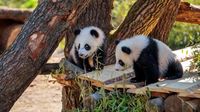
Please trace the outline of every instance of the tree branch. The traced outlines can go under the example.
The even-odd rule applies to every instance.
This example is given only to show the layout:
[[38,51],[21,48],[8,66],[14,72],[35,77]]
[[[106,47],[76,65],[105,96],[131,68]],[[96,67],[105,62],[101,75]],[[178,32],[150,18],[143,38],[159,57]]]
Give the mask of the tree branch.
[[191,4],[186,2],[182,2],[179,9],[178,14],[176,17],[176,19],[177,21],[191,23],[200,24],[200,6],[194,5]]
[[9,19],[24,23],[27,18],[29,17],[32,12],[32,10],[22,10],[10,8],[0,8],[0,19]]

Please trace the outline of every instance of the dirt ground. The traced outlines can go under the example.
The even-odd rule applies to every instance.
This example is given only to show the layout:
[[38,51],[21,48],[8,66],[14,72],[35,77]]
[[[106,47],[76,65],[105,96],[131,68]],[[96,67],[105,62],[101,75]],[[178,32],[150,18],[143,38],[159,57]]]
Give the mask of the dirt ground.
[[[38,75],[35,79],[29,86],[26,90],[17,101],[12,108],[10,112],[61,112],[62,105],[61,98],[62,86],[56,82],[55,81],[50,75]],[[63,50],[61,49],[56,49],[56,50],[52,56],[49,60],[48,63],[55,63],[60,61],[64,56]]]
[[11,108],[11,112],[60,112],[61,110],[62,105],[61,100],[61,89],[62,89],[61,85],[57,83],[52,83],[54,82],[50,76],[46,76],[38,75],[36,78],[26,90],[14,105],[12,109]]

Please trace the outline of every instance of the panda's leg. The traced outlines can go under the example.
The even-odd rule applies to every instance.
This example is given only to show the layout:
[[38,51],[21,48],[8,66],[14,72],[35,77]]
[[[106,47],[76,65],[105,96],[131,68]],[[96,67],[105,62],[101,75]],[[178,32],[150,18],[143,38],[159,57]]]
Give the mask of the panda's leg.
[[147,54],[149,55],[144,55],[146,56],[142,59],[145,61],[141,61],[143,67],[143,71],[145,76],[146,85],[153,83],[158,82],[158,81],[160,74],[158,65],[157,58],[155,58],[155,56],[151,54]]
[[135,63],[133,68],[135,73],[135,77],[130,80],[130,82],[135,83],[145,81],[145,76],[143,71],[140,67],[140,66]]
[[159,72],[158,65],[154,63],[150,63],[152,64],[148,63],[150,64],[146,65],[144,71],[146,83],[146,85],[153,83],[158,82],[160,72],[159,74]]
[[83,65],[85,70],[87,71],[85,72],[90,72],[95,70],[95,68],[91,66],[89,62],[89,58],[85,58],[87,59],[84,59],[83,64],[85,65]]
[[180,78],[183,76],[183,69],[181,63],[177,60],[175,61],[170,63],[168,67],[168,70],[166,74],[166,79],[171,80],[175,79]]

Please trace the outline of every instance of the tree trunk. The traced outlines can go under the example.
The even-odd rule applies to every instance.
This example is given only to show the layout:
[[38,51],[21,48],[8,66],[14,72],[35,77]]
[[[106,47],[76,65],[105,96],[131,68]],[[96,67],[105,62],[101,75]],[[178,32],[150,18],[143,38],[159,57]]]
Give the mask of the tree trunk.
[[136,2],[131,8],[128,13],[128,14],[123,22],[119,27],[116,32],[112,35],[108,47],[107,54],[109,54],[107,57],[107,64],[113,64],[115,61],[114,57],[115,45],[113,40],[116,39],[123,39],[128,38],[132,36],[137,34],[141,34],[148,35],[154,28],[158,22],[159,19],[162,15],[165,10],[165,7],[169,4],[171,0],[137,0]]
[[178,12],[180,1],[181,0],[172,0],[172,2],[171,0],[167,6],[166,5],[165,11],[160,18],[159,21],[156,26],[153,30],[149,35],[149,36],[160,40],[164,42],[166,42],[168,37],[168,35],[172,27],[174,22],[175,22],[176,16]]
[[40,69],[46,62],[53,52],[58,45],[64,34],[69,24],[66,20],[74,10],[78,11],[77,15],[80,15],[81,12],[90,0],[66,0],[58,1],[54,0],[50,1],[51,0],[47,0],[39,5],[32,14],[26,23],[23,27],[16,40],[10,48],[5,52],[1,55],[0,60],[0,112],[8,112],[15,102],[28,86],[36,76]]
[[[66,40],[65,49],[64,51],[65,53],[66,58],[72,45],[74,41],[75,37],[73,33],[74,30],[78,28],[81,28],[92,25],[92,26],[96,26],[102,29],[105,33],[107,37],[109,33],[112,28],[110,21],[111,21],[111,11],[113,4],[113,0],[91,0],[91,2],[89,3],[87,8],[83,12],[77,20],[77,21],[73,19],[69,18],[68,21],[72,21],[73,24],[69,25],[71,26],[71,29],[68,30],[66,34]],[[62,97],[62,111],[64,112],[67,110],[75,108],[80,106],[80,100],[79,102],[80,92],[79,87],[78,87],[76,82],[73,80],[71,80],[69,81],[70,85],[63,86]],[[76,93],[73,93],[74,92]]]

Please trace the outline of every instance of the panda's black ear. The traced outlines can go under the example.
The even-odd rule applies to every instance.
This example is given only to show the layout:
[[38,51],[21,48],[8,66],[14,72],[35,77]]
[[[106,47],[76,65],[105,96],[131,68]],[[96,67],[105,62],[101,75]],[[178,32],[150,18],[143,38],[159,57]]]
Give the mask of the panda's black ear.
[[81,30],[80,29],[76,29],[74,32],[75,37],[76,36],[80,34]]
[[115,45],[118,45],[120,42],[120,40],[115,40]]
[[125,46],[124,45],[121,49],[124,53],[129,54],[131,53],[131,49]]
[[90,31],[90,33],[91,35],[96,37],[97,39],[99,36],[99,35],[97,31],[93,29]]

